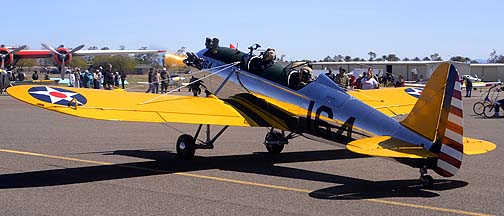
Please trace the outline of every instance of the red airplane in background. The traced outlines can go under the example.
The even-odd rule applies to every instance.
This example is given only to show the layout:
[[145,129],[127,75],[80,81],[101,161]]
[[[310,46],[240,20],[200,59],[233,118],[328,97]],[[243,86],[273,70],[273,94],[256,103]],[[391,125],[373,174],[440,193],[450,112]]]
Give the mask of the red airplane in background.
[[142,54],[155,53],[166,52],[163,50],[81,50],[85,45],[81,45],[75,48],[71,49],[65,48],[62,44],[56,49],[46,44],[42,44],[43,47],[48,50],[23,50],[28,46],[24,45],[19,47],[11,50],[3,45],[0,46],[1,69],[11,69],[15,66],[19,59],[36,58],[52,58],[54,62],[60,69],[61,75],[64,79],[65,66],[71,62],[73,56],[87,56],[102,55],[125,54]]

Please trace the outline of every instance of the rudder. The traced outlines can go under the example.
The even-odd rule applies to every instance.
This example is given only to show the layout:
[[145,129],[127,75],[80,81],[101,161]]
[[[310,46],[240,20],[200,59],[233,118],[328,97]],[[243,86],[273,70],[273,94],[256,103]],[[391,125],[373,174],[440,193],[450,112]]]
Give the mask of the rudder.
[[427,83],[421,95],[408,117],[401,122],[402,125],[431,140],[433,144],[429,150],[437,154],[438,157],[434,171],[442,176],[449,177],[454,175],[461,166],[463,151],[463,109],[461,89],[461,82],[457,71],[454,65],[447,63],[440,64]]

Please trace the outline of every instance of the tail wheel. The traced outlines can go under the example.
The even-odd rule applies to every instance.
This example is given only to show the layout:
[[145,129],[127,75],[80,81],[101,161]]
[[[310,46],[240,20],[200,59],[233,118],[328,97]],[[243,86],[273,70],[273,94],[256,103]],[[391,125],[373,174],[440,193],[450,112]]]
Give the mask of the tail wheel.
[[423,175],[425,176],[421,176],[420,180],[422,184],[423,187],[427,189],[429,189],[433,187],[434,181],[433,177],[429,175]]
[[190,135],[186,134],[182,134],[178,139],[176,145],[176,149],[178,157],[185,160],[191,159],[194,157],[196,148],[195,142],[194,138]]
[[476,102],[473,106],[473,110],[476,115],[482,115],[484,112],[485,104],[481,102]]
[[491,118],[495,116],[495,109],[494,105],[486,105],[484,108],[484,116],[488,118]]
[[274,154],[280,154],[284,147],[284,138],[282,133],[277,131],[271,131],[267,133],[265,139],[265,145],[268,152]]

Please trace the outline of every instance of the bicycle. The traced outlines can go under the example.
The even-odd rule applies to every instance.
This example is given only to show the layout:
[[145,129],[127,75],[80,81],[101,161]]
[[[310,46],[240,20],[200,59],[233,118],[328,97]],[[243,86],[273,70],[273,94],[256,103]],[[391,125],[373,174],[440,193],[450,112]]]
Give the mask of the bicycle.
[[[492,93],[492,98],[496,99],[498,96],[499,92],[498,90],[500,89],[495,90],[495,88],[502,84],[496,84],[490,88],[483,94],[479,97],[481,98],[484,94],[485,96],[483,100],[481,101],[476,102],[473,106],[473,112],[477,115],[484,115],[485,110],[484,112],[485,107],[490,106],[494,107],[494,101],[496,100],[492,101],[490,98],[490,93]],[[493,93],[494,95],[496,91],[497,92],[497,96],[495,97],[493,97]]]
[[504,109],[503,105],[499,104],[497,108],[495,107],[496,105],[494,104],[492,105],[488,105],[484,107],[484,116],[488,118],[498,117],[499,116],[495,116],[496,112],[496,110],[500,109]]
[[488,118],[496,117],[500,117],[501,116],[496,116],[496,112],[497,114],[499,109],[503,109],[504,111],[504,102],[503,104],[504,99],[498,100],[497,100],[499,93],[499,92],[504,91],[504,87],[500,87],[502,88],[497,88],[496,93],[497,91],[497,95],[495,98],[493,103],[488,105],[485,105],[484,110],[484,116]]

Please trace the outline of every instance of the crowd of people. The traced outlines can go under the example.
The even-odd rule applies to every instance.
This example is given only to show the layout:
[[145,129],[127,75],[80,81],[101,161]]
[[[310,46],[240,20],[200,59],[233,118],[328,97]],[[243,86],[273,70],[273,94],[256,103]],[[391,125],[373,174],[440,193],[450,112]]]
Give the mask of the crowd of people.
[[390,86],[399,87],[405,87],[405,81],[403,76],[400,74],[397,80],[392,73],[387,73],[383,76],[379,77],[373,73],[373,68],[368,68],[368,70],[364,72],[358,77],[352,76],[348,76],[344,68],[340,67],[335,75],[329,67],[328,71],[326,75],[341,87],[344,88],[351,88],[367,90],[370,89],[378,89],[381,85],[385,87],[392,87]]
[[127,77],[127,75],[124,71],[118,72],[119,71],[113,72],[111,63],[104,68],[101,66],[97,68],[93,71],[91,68],[87,69],[82,72],[81,68],[77,67],[67,70],[68,75],[69,79],[69,86],[79,88],[87,88],[102,89],[111,90],[115,88],[125,88],[124,83]]
[[[124,84],[127,77],[127,74],[124,72],[112,72],[112,65],[109,63],[105,69],[101,66],[93,71],[90,66],[90,68],[83,71],[79,67],[69,68],[65,71],[68,77],[68,83],[69,87],[84,88],[105,89],[110,90],[115,87],[119,88],[120,87],[125,88]],[[15,72],[10,73],[10,81],[24,81],[26,78],[26,74],[22,68],[18,68]],[[41,80],[40,75],[44,73],[43,80],[49,80],[50,78],[49,73],[51,72],[46,68],[42,68],[41,71],[35,70],[31,76],[32,80]]]

